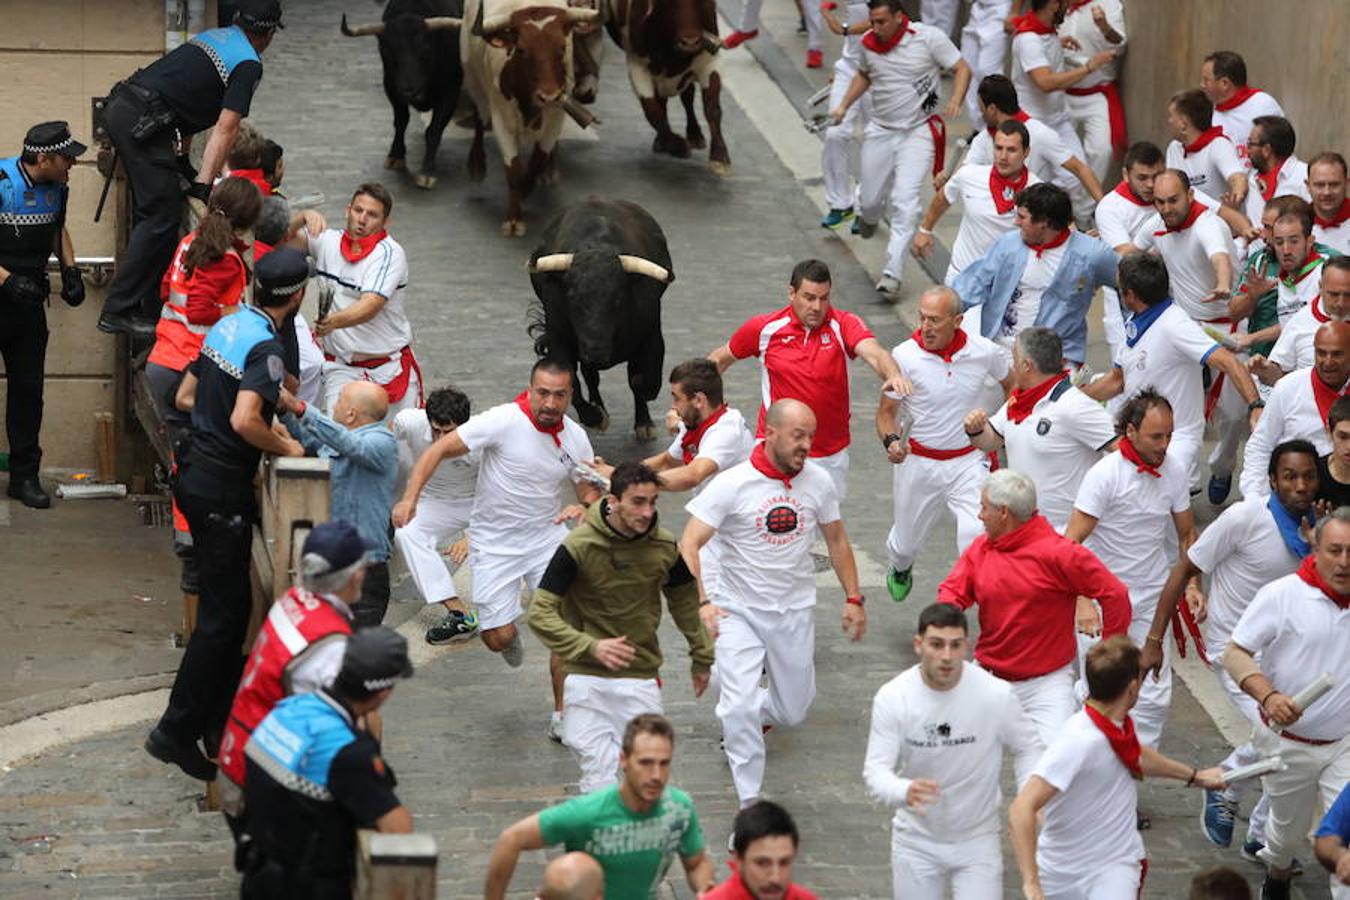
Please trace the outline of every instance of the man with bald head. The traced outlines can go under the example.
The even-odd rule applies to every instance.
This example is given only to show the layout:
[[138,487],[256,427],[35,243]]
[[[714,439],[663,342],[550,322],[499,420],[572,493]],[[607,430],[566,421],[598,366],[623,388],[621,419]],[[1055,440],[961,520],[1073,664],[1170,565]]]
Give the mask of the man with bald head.
[[1266,476],[1270,454],[1275,447],[1285,441],[1300,439],[1312,442],[1321,456],[1329,453],[1332,447],[1326,424],[1332,404],[1346,393],[1347,382],[1350,378],[1350,323],[1330,320],[1319,327],[1313,340],[1314,360],[1312,367],[1297,370],[1280,379],[1271,390],[1263,415],[1246,446],[1240,485],[1245,498],[1269,494],[1269,482]]
[[543,884],[535,900],[604,900],[604,874],[600,863],[585,852],[575,851],[563,855],[550,862],[544,872]]
[[[686,564],[699,581],[700,615],[715,641],[715,678],[721,683],[716,713],[723,726],[724,747],[742,809],[759,799],[765,776],[764,727],[801,725],[815,696],[814,662],[816,585],[810,549],[819,529],[844,594],[842,628],[854,642],[862,638],[867,622],[854,556],[840,515],[839,495],[829,474],[809,457],[816,426],[816,415],[801,401],[786,399],[774,402],[765,413],[763,442],[757,445],[748,460],[717,474],[686,508],[691,516],[679,544]],[[707,595],[701,577],[699,550],[715,535],[719,536],[721,561],[715,604]],[[761,676],[767,676],[767,689],[760,686]]]
[[384,387],[371,381],[352,381],[340,388],[331,417],[282,389],[279,407],[282,422],[309,454],[331,459],[331,516],[355,523],[368,548],[368,565],[360,598],[352,609],[356,628],[380,624],[387,608],[390,591],[388,562],[392,546],[388,527],[398,469],[398,445],[396,437],[384,424],[390,401]]

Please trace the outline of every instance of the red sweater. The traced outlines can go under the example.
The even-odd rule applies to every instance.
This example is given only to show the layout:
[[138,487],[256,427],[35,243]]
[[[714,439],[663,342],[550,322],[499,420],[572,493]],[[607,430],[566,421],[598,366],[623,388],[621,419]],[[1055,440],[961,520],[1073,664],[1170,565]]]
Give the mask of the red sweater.
[[1076,598],[1081,595],[1098,600],[1103,612],[1103,637],[1126,633],[1132,615],[1127,589],[1090,550],[1059,535],[1043,516],[1037,515],[1023,525],[993,540],[982,534],[968,546],[938,590],[938,600],[966,609],[978,602],[980,631],[975,650],[975,659],[990,672],[1008,680],[1023,680],[1048,674],[1072,662],[1076,654],[1075,621]]

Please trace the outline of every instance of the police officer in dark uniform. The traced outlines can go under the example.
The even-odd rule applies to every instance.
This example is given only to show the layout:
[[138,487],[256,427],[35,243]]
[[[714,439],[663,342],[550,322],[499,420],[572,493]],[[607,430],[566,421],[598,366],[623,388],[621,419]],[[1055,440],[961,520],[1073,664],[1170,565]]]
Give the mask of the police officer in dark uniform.
[[[280,0],[238,0],[232,26],[203,32],[113,88],[103,112],[104,124],[126,172],[132,196],[132,230],[118,264],[97,325],[101,331],[151,336],[159,310],[159,287],[178,241],[185,194],[206,201],[238,134],[263,71],[260,56],[281,24]],[[198,172],[193,170],[187,158],[193,134],[214,127]]]
[[241,897],[250,900],[293,900],[300,898],[351,898],[357,828],[373,828],[384,833],[412,832],[412,815],[393,792],[397,780],[381,758],[378,740],[362,728],[362,720],[386,702],[397,680],[413,675],[405,638],[385,626],[357,630],[348,640],[341,669],[331,688],[283,699],[256,727],[245,748],[247,767],[245,794],[248,813]]
[[41,451],[39,439],[43,408],[43,386],[48,332],[45,309],[50,290],[46,269],[50,255],[57,254],[62,274],[61,297],[72,307],[84,302],[85,290],[65,223],[70,169],[87,148],[72,138],[66,121],[37,124],[26,133],[21,155],[0,159],[0,349],[8,382],[6,416],[10,458],[9,496],[32,508],[49,508],[51,501],[38,479]]
[[[174,451],[178,469],[173,493],[193,535],[200,585],[197,623],[182,657],[166,711],[146,740],[146,750],[159,760],[176,764],[191,777],[211,781],[216,769],[206,757],[214,756],[242,668],[243,644],[251,608],[250,561],[253,527],[257,517],[253,481],[262,453],[303,457],[302,445],[271,428],[284,375],[283,351],[277,336],[277,327],[300,306],[310,270],[304,254],[286,247],[269,252],[256,266],[253,303],[220,320],[206,335],[200,355],[188,368],[176,395],[178,408],[191,411],[191,426]],[[204,739],[206,754],[196,742]]]

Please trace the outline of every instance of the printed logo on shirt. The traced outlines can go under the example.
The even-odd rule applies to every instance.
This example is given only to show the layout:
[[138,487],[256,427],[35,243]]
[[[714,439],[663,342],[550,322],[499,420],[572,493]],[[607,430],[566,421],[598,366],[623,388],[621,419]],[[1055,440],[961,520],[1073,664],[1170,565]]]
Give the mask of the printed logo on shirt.
[[1139,351],[1135,361],[1135,368],[1140,371],[1142,371],[1146,368],[1147,362],[1147,349]]
[[764,542],[777,546],[789,545],[799,539],[802,534],[802,503],[795,497],[784,494],[778,494],[765,499],[760,506],[755,518],[756,531]]
[[285,374],[283,361],[280,357],[273,355],[269,355],[266,360],[269,379],[279,384],[283,379]]
[[823,334],[820,336],[821,344],[824,346],[831,346],[831,338],[829,334]]
[[952,726],[946,722],[925,724],[922,739],[907,735],[906,742],[911,747],[926,749],[935,749],[941,747],[950,747],[975,743],[977,739],[974,735],[954,736]]
[[1036,431],[1037,435],[1044,436],[1051,430],[1052,424],[1051,420],[1047,418],[1041,418],[1036,425]]
[[769,510],[764,519],[766,530],[772,534],[782,534],[794,532],[798,526],[798,516],[796,510],[786,506],[777,506]]

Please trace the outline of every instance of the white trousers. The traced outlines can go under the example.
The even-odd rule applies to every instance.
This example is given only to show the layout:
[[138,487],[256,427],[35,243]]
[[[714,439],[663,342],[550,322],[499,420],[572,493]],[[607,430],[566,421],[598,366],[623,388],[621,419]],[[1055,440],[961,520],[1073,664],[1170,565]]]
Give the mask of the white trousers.
[[1200,428],[1188,428],[1175,430],[1167,451],[1167,456],[1176,459],[1188,473],[1188,482],[1192,491],[1199,489],[1199,456],[1204,435],[1203,423]]
[[922,0],[921,7],[921,21],[941,31],[944,36],[951,38],[956,23],[958,10],[960,4],[959,0]]
[[1116,862],[1094,867],[1089,859],[1090,872],[1084,873],[1058,873],[1041,870],[1040,879],[1046,900],[1139,900],[1145,861]]
[[[1266,846],[1258,855],[1269,865],[1283,869],[1289,868],[1294,857],[1309,858],[1308,835],[1320,810],[1329,809],[1350,778],[1350,737],[1343,738],[1334,744],[1315,746],[1285,738],[1263,726],[1255,729],[1253,741],[1261,757],[1280,755],[1287,766],[1286,770],[1261,776],[1263,787],[1269,799],[1269,816],[1266,826]],[[1297,722],[1292,729],[1297,732]]]
[[[1262,727],[1259,714],[1259,708],[1254,698],[1241,691],[1222,665],[1211,665],[1218,682],[1227,696],[1231,705],[1251,723],[1254,729]],[[1248,837],[1264,843],[1265,828],[1269,813],[1269,798],[1262,792],[1249,817]],[[1254,763],[1261,758],[1252,741],[1248,741],[1233,750],[1219,765],[1226,770]],[[1241,781],[1223,791],[1227,798],[1240,803],[1253,785],[1252,781]],[[1223,648],[1211,648],[1212,658],[1217,658]]]
[[469,563],[473,579],[473,598],[478,617],[480,631],[486,631],[514,623],[523,613],[521,592],[535,590],[553,554],[554,548],[518,555],[495,554],[475,548],[470,552]]
[[614,783],[618,777],[618,765],[623,735],[628,722],[637,716],[646,713],[662,714],[663,710],[660,687],[656,679],[610,678],[579,674],[567,674],[564,684],[563,740],[576,757],[581,770],[580,793],[587,793]]
[[[822,46],[824,23],[818,4],[805,0],[801,7],[807,30],[807,49],[821,50]],[[763,0],[745,0],[738,29],[743,32],[757,31],[760,26],[760,14]]]
[[1011,0],[994,0],[994,2],[976,2],[972,4],[969,18],[960,35],[960,48],[963,57],[972,70],[972,78],[965,102],[972,125],[977,130],[986,127],[981,111],[977,93],[977,88],[981,80],[990,74],[1002,74],[1010,38],[1004,31],[1004,22],[1011,11]]
[[[871,94],[869,90],[848,109],[842,121],[825,129],[821,155],[822,177],[827,204],[832,209],[851,209],[855,206],[856,186],[852,171],[853,148],[859,126],[865,125],[869,118],[871,105]],[[842,57],[835,62],[829,100],[829,110],[835,109],[842,101],[857,70],[853,64]]]
[[[373,380],[382,384],[396,376],[401,369],[398,359],[374,370],[345,365],[338,361],[325,360],[323,367],[323,410],[331,416],[342,387],[354,381]],[[409,384],[401,399],[396,403],[390,403],[385,421],[389,423],[400,410],[418,408],[421,387],[417,372],[409,374]]]
[[894,900],[946,900],[950,884],[950,896],[956,900],[1002,900],[1002,861],[998,831],[957,843],[936,842],[892,828],[892,867]]
[[1212,474],[1232,476],[1236,465],[1238,448],[1249,432],[1247,405],[1230,379],[1225,378],[1213,415],[1216,439],[1208,460]]
[[899,279],[903,276],[904,260],[915,231],[920,213],[919,198],[922,184],[931,174],[935,151],[932,133],[927,122],[906,130],[887,129],[873,120],[866,125],[860,156],[861,178],[859,194],[860,215],[865,222],[875,224],[888,212],[890,217],[890,235],[883,274]]
[[[1068,191],[1072,201],[1075,218],[1081,228],[1092,221],[1096,203],[1078,178],[1072,173],[1058,166],[1052,182]],[[1044,123],[1054,128],[1069,153],[1080,160],[1084,159],[1086,153],[1070,118],[1066,117],[1057,123]]]
[[[1157,680],[1150,674],[1141,684],[1139,697],[1130,715],[1135,724],[1137,736],[1141,744],[1156,750],[1169,712],[1172,689],[1172,668],[1170,664],[1172,637],[1169,629],[1162,644],[1163,660]],[[1128,634],[1134,645],[1142,647],[1149,633],[1157,601],[1156,593],[1150,598],[1139,598],[1131,591],[1133,612]],[[1077,633],[1079,672],[1085,672],[1085,659],[1087,652],[1101,640]],[[1087,696],[1085,676],[1076,684],[1076,696],[1083,699]]]
[[1019,785],[1023,784],[1043,752],[1058,734],[1065,721],[1073,715],[1079,704],[1074,692],[1073,665],[1066,666],[1042,676],[1009,683],[1036,734],[1037,744],[1015,759],[1016,777]]
[[1108,103],[1104,94],[1076,96],[1066,94],[1067,105],[1070,119],[1081,140],[1086,163],[1100,181],[1105,183],[1113,169],[1114,150],[1112,146]]
[[403,527],[395,530],[394,540],[412,575],[415,584],[425,603],[432,604],[458,597],[458,592],[439,548],[445,542],[468,527],[473,503],[472,497],[457,501],[449,501],[434,497],[424,497],[418,504],[417,513],[413,520]]
[[[803,722],[815,695],[813,607],[782,612],[723,606],[728,616],[721,620],[715,644],[716,667],[720,690],[715,712],[722,725],[725,750],[737,795],[742,806],[761,796],[766,759],[763,725],[794,727]],[[767,675],[767,689],[760,686],[761,675]]]
[[886,541],[889,562],[896,571],[902,572],[912,567],[916,555],[944,507],[956,518],[958,554],[981,533],[982,527],[978,518],[982,485],[987,478],[989,465],[986,454],[975,451],[963,456],[947,460],[936,460],[911,453],[902,463],[892,466],[893,522]]
[[844,503],[847,496],[849,463],[849,453],[847,448],[830,455],[818,457],[811,457],[811,461],[822,467],[830,477],[836,490],[840,504]]

